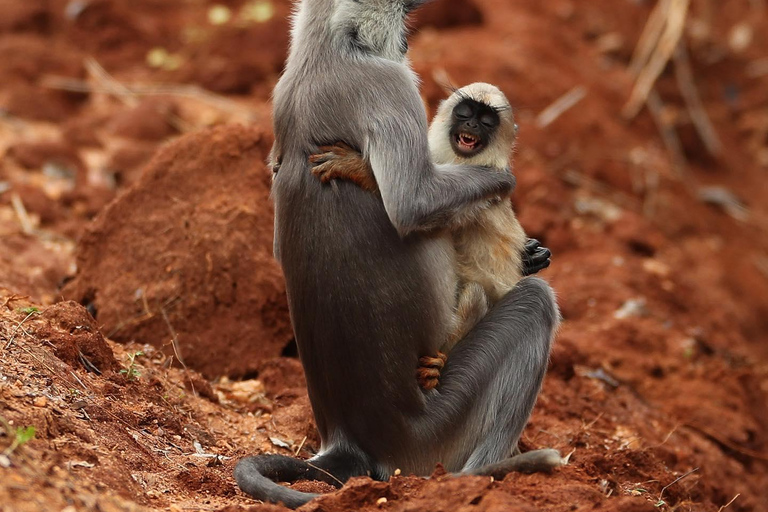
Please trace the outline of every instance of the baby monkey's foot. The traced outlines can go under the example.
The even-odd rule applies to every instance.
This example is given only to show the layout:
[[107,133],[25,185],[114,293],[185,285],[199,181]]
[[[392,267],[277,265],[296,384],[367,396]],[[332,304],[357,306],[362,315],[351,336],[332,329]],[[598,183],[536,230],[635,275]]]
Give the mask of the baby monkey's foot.
[[543,247],[537,239],[528,238],[523,253],[523,275],[527,276],[535,274],[544,269],[550,266],[551,251],[545,247]]
[[424,356],[419,359],[419,367],[417,371],[417,378],[421,387],[426,390],[434,389],[438,385],[440,375],[447,359],[447,356],[443,353],[438,351],[436,357]]
[[319,147],[320,153],[309,155],[309,162],[313,165],[312,172],[322,183],[327,183],[334,179],[339,179],[353,182],[365,190],[373,192],[378,189],[374,176],[367,163],[359,152],[343,142],[338,142],[333,145]]

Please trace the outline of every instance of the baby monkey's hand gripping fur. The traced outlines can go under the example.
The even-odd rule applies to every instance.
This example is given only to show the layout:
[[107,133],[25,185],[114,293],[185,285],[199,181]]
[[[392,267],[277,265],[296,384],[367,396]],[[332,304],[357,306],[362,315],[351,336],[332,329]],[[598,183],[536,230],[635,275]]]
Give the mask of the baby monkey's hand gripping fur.
[[[338,485],[353,476],[367,475],[386,480],[397,468],[405,474],[429,475],[439,461],[451,473],[501,476],[507,472],[549,470],[563,462],[555,450],[538,450],[510,457],[536,402],[560,317],[553,292],[545,282],[534,277],[520,280],[452,350],[442,372],[439,389],[424,391],[412,377],[422,355],[436,353],[448,337],[456,296],[455,250],[450,241],[435,235],[435,229],[450,229],[487,199],[506,196],[514,182],[511,175],[472,165],[435,165],[430,158],[426,116],[414,75],[405,57],[405,15],[424,0],[300,0],[294,17],[291,46],[285,69],[274,91],[275,152],[281,163],[271,188],[275,209],[275,254],[283,269],[293,328],[307,382],[307,388],[321,441],[320,451],[310,462],[274,454],[242,458],[234,473],[240,489],[256,498],[297,507],[315,497],[277,484],[274,480],[319,479]],[[343,140],[360,149],[370,163],[380,194],[370,194],[348,182],[326,188],[311,174],[308,156],[318,151],[318,144]],[[375,372],[370,369],[371,360],[384,362]]]
[[[500,298],[512,289],[522,277],[534,274],[549,266],[551,253],[536,240],[527,238],[514,213],[508,198],[488,202],[466,215],[464,220],[449,233],[457,250],[458,273],[460,280],[456,309],[457,322],[450,340],[441,348],[446,352],[474,326]],[[441,104],[430,128],[429,139],[433,162],[438,164],[465,163],[487,166],[498,172],[507,172],[510,166],[509,156],[515,143],[517,129],[508,100],[497,87],[482,83],[474,83],[456,91]],[[366,191],[376,192],[378,188],[373,173],[361,154],[343,142],[330,146],[322,146],[319,153],[310,156],[310,161],[314,166],[312,172],[323,184],[335,179],[351,181]],[[443,355],[439,352],[440,359],[423,358],[418,373],[421,385],[427,389],[435,387],[444,362]]]

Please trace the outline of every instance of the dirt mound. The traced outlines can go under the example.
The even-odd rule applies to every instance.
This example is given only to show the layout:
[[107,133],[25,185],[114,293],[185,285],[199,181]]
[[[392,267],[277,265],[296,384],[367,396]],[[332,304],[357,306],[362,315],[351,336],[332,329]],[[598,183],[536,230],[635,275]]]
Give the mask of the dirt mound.
[[82,367],[89,371],[100,374],[110,370],[117,371],[119,366],[111,350],[107,345],[95,321],[83,306],[72,301],[65,301],[49,307],[40,315],[43,325],[35,327],[35,332],[40,339],[54,347],[54,353],[58,358],[74,367]]
[[153,159],[138,182],[101,213],[80,242],[77,252],[77,276],[64,288],[63,295],[89,306],[111,339],[124,341],[137,340],[163,348],[167,353],[183,358],[185,363],[210,377],[221,375],[242,376],[256,371],[263,360],[279,355],[291,337],[284,287],[279,267],[272,257],[272,208],[268,198],[271,175],[264,163],[271,142],[261,131],[235,126],[212,129],[187,136],[163,148]]

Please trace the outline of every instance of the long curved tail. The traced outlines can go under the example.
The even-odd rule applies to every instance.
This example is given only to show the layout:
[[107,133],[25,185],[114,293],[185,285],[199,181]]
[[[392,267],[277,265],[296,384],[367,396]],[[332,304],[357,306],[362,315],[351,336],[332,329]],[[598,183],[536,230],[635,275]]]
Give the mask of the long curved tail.
[[381,479],[387,476],[376,470],[376,466],[369,457],[361,452],[349,449],[345,450],[336,448],[330,450],[315,458],[311,462],[277,454],[250,456],[239,461],[235,469],[234,474],[238,486],[246,493],[259,500],[274,503],[281,503],[290,508],[295,509],[318,496],[318,494],[301,492],[280,485],[275,482],[293,482],[299,480],[315,480],[325,482],[339,488],[350,478],[354,476],[368,475],[374,478]]
[[303,479],[318,480],[326,482],[339,487],[341,482],[327,472],[302,460],[280,455],[273,454],[247,457],[239,461],[233,474],[240,489],[254,498],[262,501],[274,503],[281,503],[292,509],[297,508],[318,496],[318,494],[301,492],[280,485],[275,482],[292,482]]

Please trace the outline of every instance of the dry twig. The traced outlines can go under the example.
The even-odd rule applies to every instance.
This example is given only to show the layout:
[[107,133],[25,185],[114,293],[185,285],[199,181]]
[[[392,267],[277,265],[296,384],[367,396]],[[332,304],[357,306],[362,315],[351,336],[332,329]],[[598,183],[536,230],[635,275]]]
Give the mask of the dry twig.
[[20,329],[26,336],[30,336],[29,332],[28,332],[23,328],[23,324],[31,317],[38,313],[37,309],[28,313],[24,319],[17,323],[17,325],[5,346],[5,350],[9,349],[13,343],[17,335]]
[[197,100],[232,114],[242,114],[246,107],[228,99],[194,85],[129,83],[118,89],[101,84],[91,84],[82,80],[56,76],[49,76],[44,78],[42,82],[45,87],[73,92],[90,93],[99,93],[108,94],[116,97],[131,96],[135,97],[148,96],[169,96],[184,97]]
[[647,98],[646,103],[649,111],[660,134],[667,151],[671,154],[673,167],[678,176],[682,176],[686,167],[687,163],[682,144],[674,127],[669,121],[665,115],[664,111],[665,107],[661,98],[655,89],[651,89]]
[[578,85],[557,99],[547,107],[537,116],[536,122],[537,128],[544,128],[553,122],[565,112],[573,107],[583,99],[588,92],[584,86]]
[[659,41],[665,25],[665,15],[669,7],[670,0],[660,0],[654,7],[647,21],[641,34],[630,63],[629,68],[633,75],[638,75],[649,60]]
[[701,139],[710,155],[717,156],[722,152],[722,144],[705,110],[696,86],[687,50],[682,40],[677,46],[674,56],[675,70],[678,86],[686,104],[690,117]]
[[[657,80],[670,60],[683,34],[686,19],[690,0],[662,0],[657,7],[661,14],[652,13],[652,18],[649,22],[658,23],[657,17],[661,15],[663,22],[663,30],[655,41],[658,29],[654,26],[644,35],[648,40],[641,40],[638,46],[640,50],[634,63],[634,67],[639,69],[637,81],[629,99],[622,112],[626,118],[631,119],[635,117],[646,102],[648,96]],[[648,52],[645,46],[650,46],[654,49]],[[642,61],[647,58],[647,62]]]
[[687,477],[693,473],[699,470],[699,468],[697,467],[685,473],[673,481],[662,488],[659,494],[659,501],[662,501],[665,490]]
[[194,383],[191,377],[187,366],[181,356],[178,344],[178,336],[169,319],[164,307],[161,307],[161,313],[172,337],[172,348],[177,359],[181,365],[186,376],[189,382],[194,396],[197,397],[198,395],[195,389]]
[[697,431],[721,446],[745,456],[759,460],[768,462],[768,454],[758,452],[745,448],[739,446],[727,439],[715,433],[704,427],[697,425],[686,423],[685,426]]
[[34,225],[19,195],[14,192],[11,196],[11,200],[12,206],[21,226],[22,230],[25,234],[30,235],[34,232]]
[[718,509],[718,512],[722,512],[725,508],[729,507],[740,495],[740,493],[738,493],[726,504],[722,506]]

